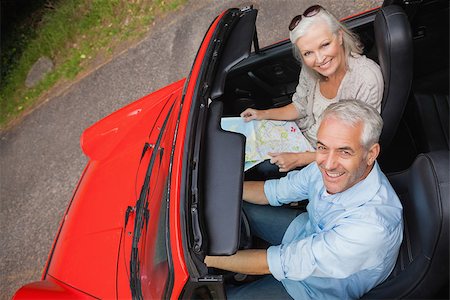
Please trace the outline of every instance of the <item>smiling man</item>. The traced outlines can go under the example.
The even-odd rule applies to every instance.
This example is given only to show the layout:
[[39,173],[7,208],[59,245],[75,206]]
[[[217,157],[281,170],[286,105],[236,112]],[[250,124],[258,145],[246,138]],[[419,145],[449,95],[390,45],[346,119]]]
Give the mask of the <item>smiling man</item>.
[[[342,100],[331,105],[324,111],[318,133],[316,161],[299,171],[291,172],[284,178],[262,182],[244,182],[244,210],[249,220],[252,233],[268,242],[271,246],[267,249],[242,250],[231,256],[205,257],[205,263],[209,266],[246,274],[268,274],[261,279],[251,283],[227,288],[228,299],[357,299],[387,278],[394,267],[403,235],[402,208],[400,201],[376,161],[380,148],[378,142],[383,122],[377,110],[358,100]],[[308,211],[300,214],[294,209],[274,207],[297,201],[309,198]]]

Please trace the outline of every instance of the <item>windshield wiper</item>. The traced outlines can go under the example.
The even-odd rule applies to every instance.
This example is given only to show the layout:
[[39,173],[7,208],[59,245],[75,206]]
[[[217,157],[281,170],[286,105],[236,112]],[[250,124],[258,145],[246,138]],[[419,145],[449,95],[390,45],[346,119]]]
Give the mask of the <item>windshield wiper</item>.
[[[146,173],[143,185],[138,199],[134,208],[135,213],[134,232],[132,242],[132,246],[130,264],[130,287],[133,299],[143,299],[140,276],[140,272],[139,249],[138,245],[142,234],[143,227],[148,225],[150,213],[148,209],[148,196],[150,193],[150,181],[154,164],[159,152],[159,161],[161,162],[164,150],[160,145],[165,129],[173,108],[173,103],[161,129],[156,142],[153,146],[147,143],[144,147],[143,156],[148,149],[151,148],[153,149],[150,161]],[[128,218],[126,215],[126,222]]]

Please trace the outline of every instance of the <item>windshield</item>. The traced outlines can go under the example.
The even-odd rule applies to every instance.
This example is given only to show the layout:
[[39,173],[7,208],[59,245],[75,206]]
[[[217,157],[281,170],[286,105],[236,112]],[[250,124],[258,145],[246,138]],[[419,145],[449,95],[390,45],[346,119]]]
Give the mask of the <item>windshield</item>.
[[130,286],[132,293],[133,299],[158,299],[165,298],[165,292],[170,273],[168,261],[168,240],[166,220],[168,200],[168,181],[170,150],[172,140],[166,133],[166,126],[170,116],[171,108],[161,127],[155,143],[153,144],[146,143],[143,150],[141,161],[141,167],[146,166],[145,176],[140,193],[139,197],[134,208],[135,213],[134,226],[130,264]]

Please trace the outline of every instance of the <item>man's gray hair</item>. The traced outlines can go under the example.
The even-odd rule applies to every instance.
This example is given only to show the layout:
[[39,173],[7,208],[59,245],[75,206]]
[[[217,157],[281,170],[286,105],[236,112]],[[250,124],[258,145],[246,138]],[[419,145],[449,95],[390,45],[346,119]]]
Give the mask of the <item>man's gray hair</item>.
[[309,31],[311,26],[320,22],[325,22],[328,26],[331,32],[336,36],[340,30],[343,34],[343,45],[346,60],[350,55],[363,53],[363,47],[358,36],[341,23],[335,16],[322,7],[318,14],[311,17],[303,17],[299,24],[290,32],[290,39],[293,44],[294,56],[301,61],[306,70],[315,77],[320,78],[321,76],[319,73],[311,69],[303,63],[303,58],[296,44],[297,40],[305,35]]
[[321,116],[321,120],[332,117],[340,120],[355,127],[359,123],[363,123],[363,129],[361,139],[361,145],[368,150],[373,145],[379,141],[383,125],[383,121],[380,115],[376,109],[370,105],[359,100],[355,100],[341,100],[328,106],[323,112]]

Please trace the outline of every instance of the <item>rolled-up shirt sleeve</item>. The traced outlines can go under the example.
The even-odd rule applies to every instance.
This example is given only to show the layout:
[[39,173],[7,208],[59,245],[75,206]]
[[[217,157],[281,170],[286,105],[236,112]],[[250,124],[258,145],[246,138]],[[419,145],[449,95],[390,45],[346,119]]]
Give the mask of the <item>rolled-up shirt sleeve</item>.
[[287,277],[283,269],[283,264],[281,252],[281,245],[276,245],[278,246],[270,246],[267,250],[267,261],[271,274],[279,281]]
[[280,179],[267,180],[264,185],[264,192],[268,200],[270,205],[275,206],[279,206],[293,202],[303,200],[308,198],[308,189],[311,171],[314,166],[315,162],[311,163],[311,164],[299,171],[293,171],[289,172],[286,176]]

